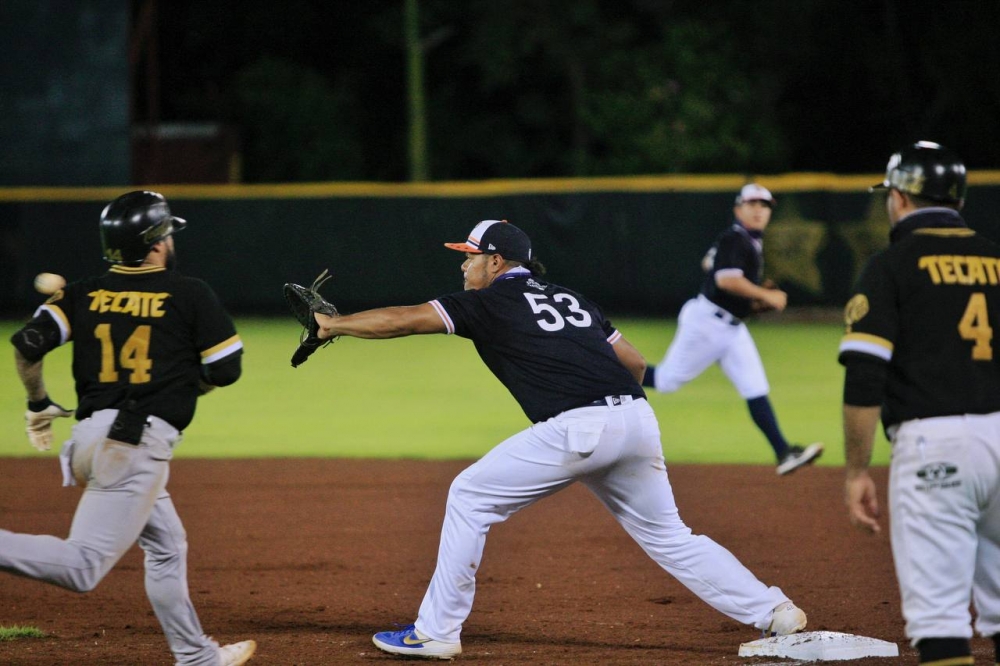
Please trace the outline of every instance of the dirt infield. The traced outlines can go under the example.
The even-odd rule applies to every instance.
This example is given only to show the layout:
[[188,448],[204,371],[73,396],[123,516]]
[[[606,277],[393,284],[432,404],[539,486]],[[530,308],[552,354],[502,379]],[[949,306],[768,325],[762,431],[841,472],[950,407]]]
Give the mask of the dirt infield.
[[[260,644],[253,664],[337,664],[394,662],[371,645],[371,633],[413,620],[432,570],[449,481],[468,463],[440,462],[283,459],[243,461],[176,460],[169,486],[190,537],[189,574],[192,595],[206,631],[225,643],[253,637]],[[462,664],[763,664],[769,660],[738,658],[739,643],[757,639],[757,633],[708,607],[650,561],[585,489],[576,486],[519,513],[490,533],[479,579],[476,604],[464,630]],[[809,613],[810,629],[856,633],[898,643],[902,657],[835,662],[839,664],[910,664],[917,658],[904,640],[888,540],[858,534],[847,525],[841,498],[841,470],[830,468],[806,469],[779,479],[771,467],[673,466],[670,473],[682,515],[691,528],[725,545],[765,582],[779,586]],[[135,546],[94,592],[82,595],[0,573],[0,625],[33,625],[48,633],[48,638],[0,643],[0,664],[172,664],[169,651],[143,592],[142,552]],[[80,490],[59,488],[58,463],[49,459],[0,459],[0,528],[65,536]],[[979,638],[973,644],[980,663],[991,663],[992,645]],[[883,490],[886,470],[876,470]]]

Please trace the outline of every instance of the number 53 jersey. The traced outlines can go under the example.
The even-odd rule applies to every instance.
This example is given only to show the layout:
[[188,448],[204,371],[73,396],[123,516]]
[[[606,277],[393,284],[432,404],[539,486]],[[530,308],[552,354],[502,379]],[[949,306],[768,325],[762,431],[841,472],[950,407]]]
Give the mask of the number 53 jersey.
[[242,344],[232,320],[209,285],[201,280],[157,267],[134,267],[114,266],[106,274],[70,284],[40,307],[33,321],[42,326],[50,318],[59,329],[57,345],[73,340],[73,370],[78,398],[77,418],[82,420],[100,409],[125,408],[162,418],[181,431],[194,417],[202,367],[242,353]]
[[578,408],[610,395],[645,396],[637,381],[618,359],[611,345],[621,337],[597,306],[575,292],[534,278],[526,269],[518,268],[500,276],[488,287],[443,296],[431,302],[444,322],[448,333],[471,339],[485,364],[510,392],[531,421],[538,423],[569,409]]
[[970,230],[954,210],[931,207],[905,217],[892,229],[890,246],[870,258],[845,309],[846,332],[840,344],[840,361],[844,364],[865,360],[888,364],[882,418],[885,428],[913,419],[964,414],[982,414],[1000,411],[1000,361],[995,334],[1000,334],[1000,246]]

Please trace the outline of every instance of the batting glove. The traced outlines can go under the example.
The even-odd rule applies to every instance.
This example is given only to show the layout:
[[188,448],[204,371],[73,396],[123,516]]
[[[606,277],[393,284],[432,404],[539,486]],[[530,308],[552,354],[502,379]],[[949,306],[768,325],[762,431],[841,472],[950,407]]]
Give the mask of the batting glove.
[[51,426],[52,421],[59,417],[71,417],[74,411],[65,409],[46,396],[43,400],[35,402],[29,401],[27,410],[25,414],[26,430],[29,440],[33,447],[40,451],[50,451],[53,436]]

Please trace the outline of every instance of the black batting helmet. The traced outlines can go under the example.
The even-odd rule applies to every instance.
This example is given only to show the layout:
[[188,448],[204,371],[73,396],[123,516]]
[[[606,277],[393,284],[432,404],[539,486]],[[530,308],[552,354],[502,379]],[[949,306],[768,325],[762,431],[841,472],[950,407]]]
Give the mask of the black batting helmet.
[[896,189],[902,192],[937,202],[952,204],[960,204],[964,201],[966,190],[966,168],[958,156],[937,143],[926,141],[920,141],[892,155],[887,165],[885,177],[882,183],[872,186],[869,191],[880,189]]
[[158,193],[149,191],[133,191],[118,197],[104,208],[100,220],[100,232],[105,261],[116,264],[136,264],[142,262],[154,244],[185,228],[186,221],[172,215],[164,197]]

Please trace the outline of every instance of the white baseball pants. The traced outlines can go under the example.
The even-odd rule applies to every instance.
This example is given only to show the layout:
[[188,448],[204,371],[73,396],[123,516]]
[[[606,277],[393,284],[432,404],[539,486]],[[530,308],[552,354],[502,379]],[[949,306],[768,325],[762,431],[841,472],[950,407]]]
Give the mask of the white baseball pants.
[[892,549],[900,589],[906,633],[914,646],[922,638],[969,638],[972,634],[970,600],[978,613],[974,628],[984,637],[1000,633],[1000,413],[932,418],[905,422],[894,433],[889,492]]
[[701,295],[684,304],[679,314],[677,330],[665,356],[655,370],[654,378],[656,391],[667,393],[677,391],[680,387],[696,378],[712,364],[717,363],[743,399],[748,400],[768,395],[769,386],[759,353],[746,325]]
[[0,530],[0,569],[80,592],[92,590],[137,540],[145,553],[145,590],[179,666],[215,666],[219,664],[218,644],[204,634],[189,595],[186,573],[187,536],[166,488],[173,445],[181,438],[177,430],[162,420],[152,416],[138,446],[127,445],[106,439],[118,410],[101,410],[72,427],[72,471],[79,485],[86,485],[66,540],[46,535],[29,535]]
[[768,627],[774,607],[788,599],[779,588],[765,586],[727,550],[705,536],[696,536],[680,519],[666,471],[656,416],[646,401],[625,397],[621,406],[593,406],[570,410],[521,432],[504,441],[456,477],[449,491],[436,568],[414,624],[421,633],[440,642],[459,642],[462,625],[472,609],[476,580],[487,533],[492,525],[503,521],[519,510],[580,480],[592,491],[651,558],[709,605],[734,619],[761,629]]

